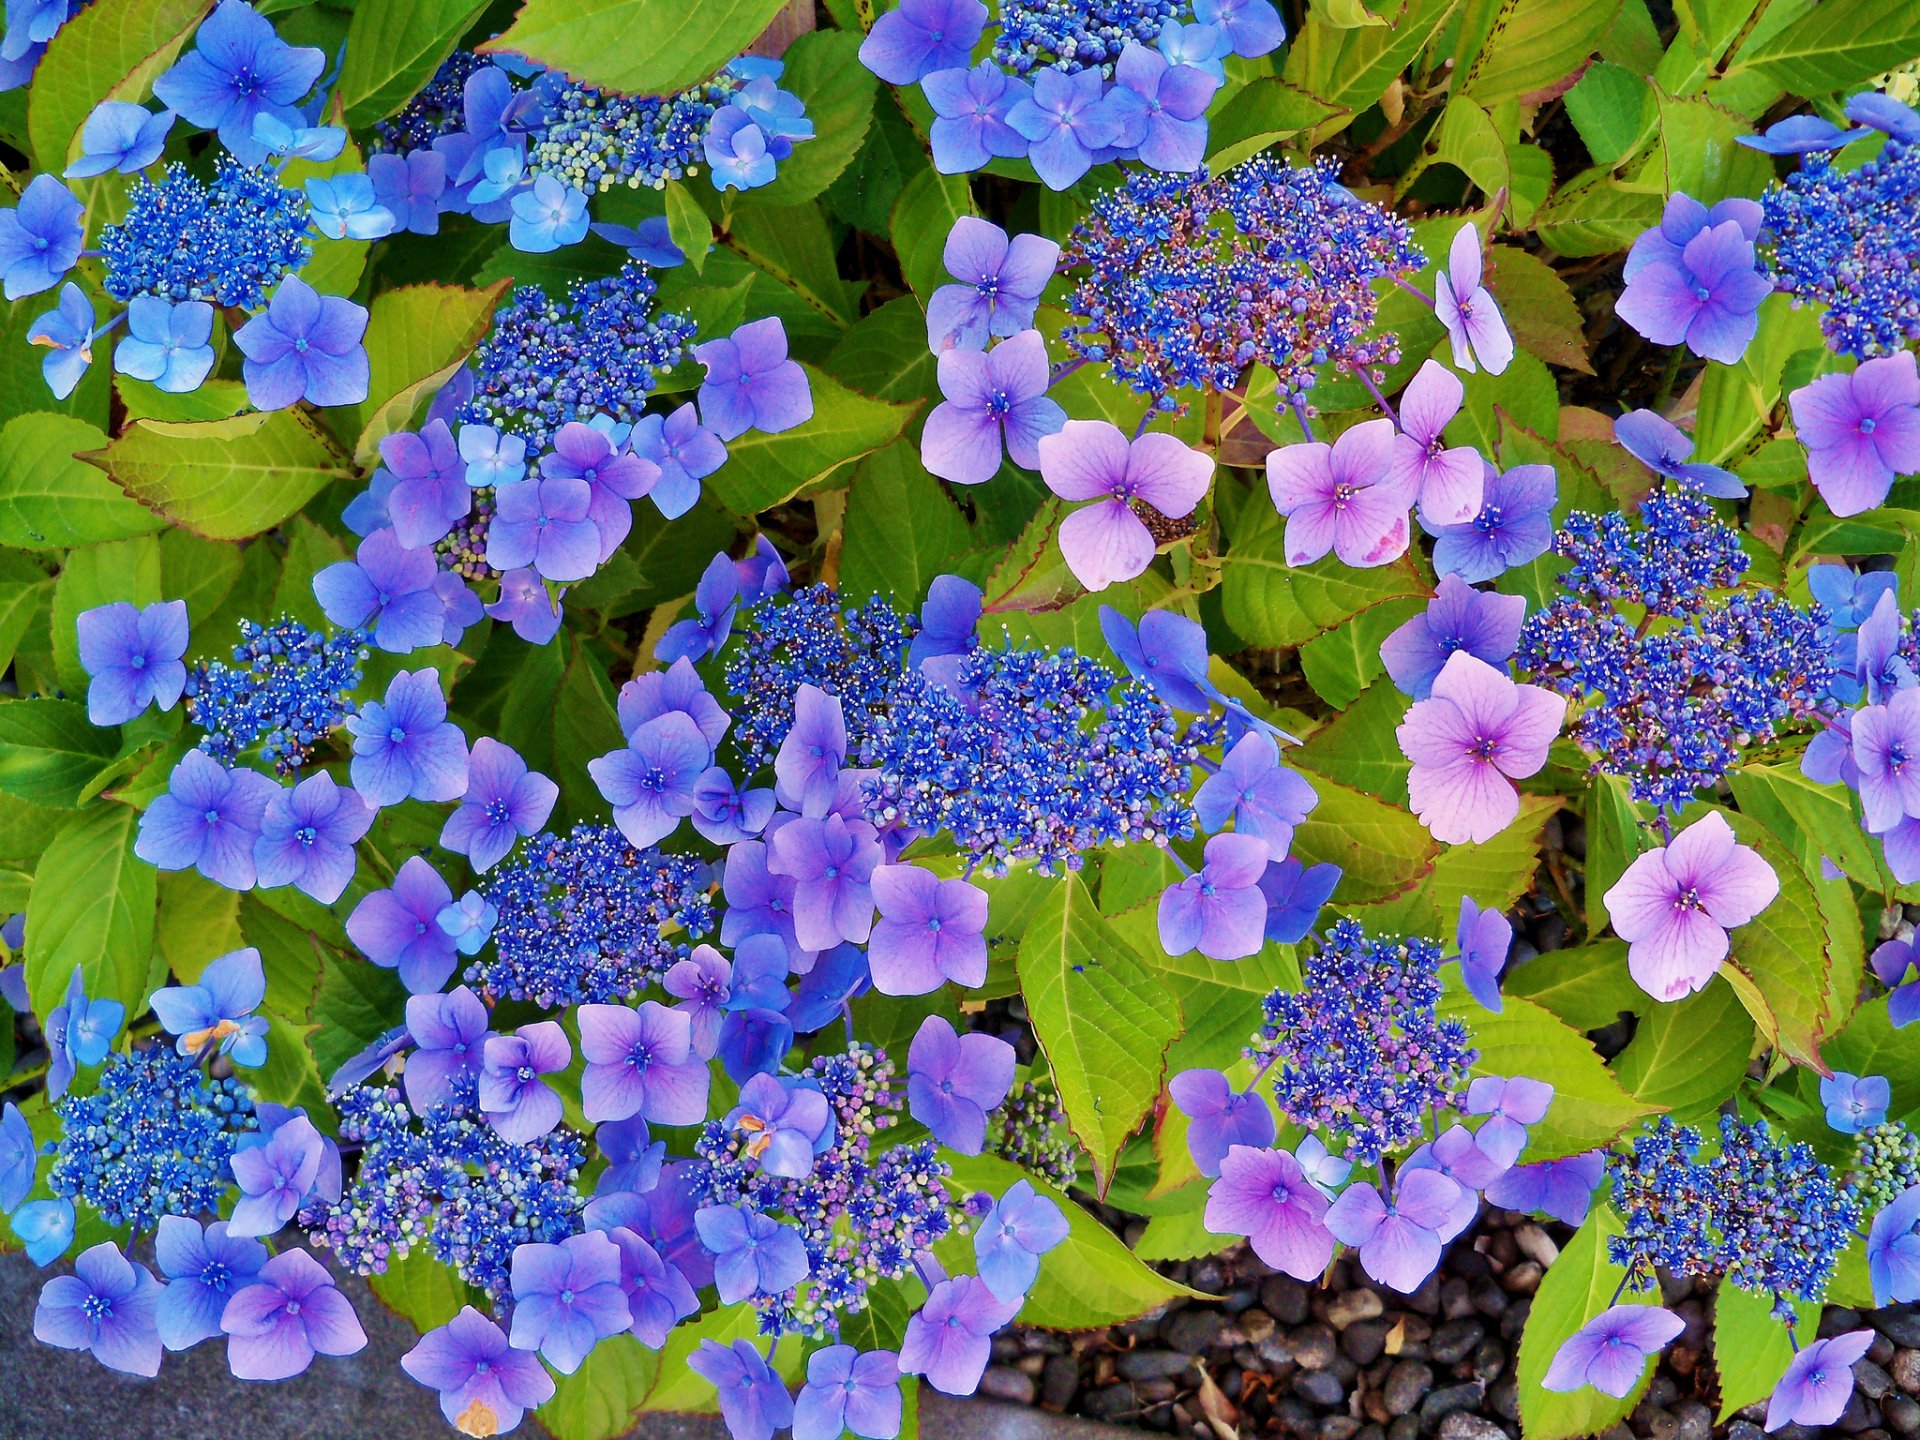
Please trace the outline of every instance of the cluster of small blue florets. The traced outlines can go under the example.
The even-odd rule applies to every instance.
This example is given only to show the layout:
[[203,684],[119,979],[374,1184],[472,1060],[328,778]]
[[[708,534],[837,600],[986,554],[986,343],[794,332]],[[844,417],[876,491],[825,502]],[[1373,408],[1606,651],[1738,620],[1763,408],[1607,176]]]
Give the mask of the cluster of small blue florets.
[[[1599,772],[1628,778],[1633,798],[1678,811],[1737,763],[1741,749],[1789,724],[1831,711],[1832,637],[1823,608],[1800,609],[1774,590],[1710,597],[1738,580],[1747,565],[1733,530],[1713,517],[1704,499],[1671,491],[1646,501],[1640,527],[1618,516],[1572,516],[1555,549],[1576,561],[1560,579],[1571,592],[1530,616],[1522,630],[1517,660],[1533,682],[1585,705],[1568,730]],[[1646,610],[1646,621],[1620,613],[1616,603]],[[1677,617],[1677,624],[1655,624],[1653,616]]]
[[103,228],[98,242],[106,267],[105,288],[114,299],[125,302],[143,294],[174,302],[193,300],[252,310],[265,306],[267,293],[287,273],[301,269],[311,257],[307,199],[300,191],[283,186],[271,171],[247,167],[226,156],[210,185],[196,178],[176,161],[158,182],[140,176],[129,189],[127,218]]
[[55,1107],[63,1128],[48,1179],[53,1195],[85,1200],[107,1225],[150,1233],[164,1214],[194,1216],[217,1208],[230,1183],[228,1164],[240,1135],[256,1128],[251,1097],[238,1080],[207,1077],[194,1059],[157,1044],[109,1055],[94,1093],[64,1097]]
[[802,1078],[826,1097],[833,1112],[833,1142],[815,1158],[813,1172],[801,1181],[767,1175],[743,1158],[747,1136],[718,1120],[707,1123],[695,1148],[702,1163],[696,1182],[705,1205],[746,1205],[756,1214],[782,1217],[799,1231],[811,1264],[803,1288],[754,1298],[763,1334],[837,1335],[842,1316],[864,1309],[869,1285],[907,1274],[914,1256],[948,1234],[953,1226],[944,1179],[951,1173],[931,1139],[873,1153],[876,1136],[897,1124],[903,1100],[894,1087],[896,1067],[883,1051],[856,1042],[843,1053],[814,1058]]
[[859,606],[843,609],[838,595],[830,586],[815,584],[764,599],[748,609],[738,621],[737,641],[725,668],[725,682],[735,702],[732,741],[752,769],[772,762],[793,721],[793,697],[801,684],[813,685],[840,699],[851,749],[858,753],[901,677],[904,653],[917,627],[910,616],[902,616],[885,597],[874,595]]
[[696,86],[671,96],[623,96],[569,84],[548,104],[544,132],[528,149],[528,170],[549,175],[589,195],[621,186],[659,188],[668,180],[682,179],[704,160],[704,140],[715,112],[741,88],[741,79],[725,70]]
[[1191,19],[1191,0],[1001,0],[999,30],[992,53],[997,62],[1018,75],[1048,67],[1070,72],[1097,67],[1107,72],[1129,42],[1152,48],[1167,20]]
[[1721,1116],[1718,1151],[1702,1161],[1702,1132],[1664,1117],[1637,1137],[1626,1150],[1608,1153],[1613,1202],[1625,1223],[1625,1234],[1609,1240],[1610,1259],[1627,1271],[1630,1286],[1650,1289],[1657,1269],[1695,1278],[1724,1279],[1748,1291],[1773,1296],[1777,1317],[1791,1325],[1794,1301],[1820,1301],[1840,1255],[1853,1239],[1862,1215],[1859,1194],[1838,1183],[1806,1143],[1782,1143],[1764,1121],[1745,1122],[1733,1116]]
[[1173,409],[1172,392],[1188,387],[1232,388],[1254,362],[1269,366],[1278,378],[1283,402],[1306,395],[1323,372],[1378,368],[1398,361],[1397,340],[1372,334],[1378,306],[1375,282],[1413,272],[1426,263],[1403,220],[1354,196],[1338,183],[1336,162],[1324,159],[1302,168],[1260,155],[1216,177],[1135,172],[1122,187],[1099,197],[1064,249],[1063,268],[1081,275],[1066,305],[1073,317],[1062,336],[1079,356],[1108,365],[1117,380]]
[[431,147],[435,140],[464,129],[465,102],[464,87],[468,77],[491,63],[471,50],[456,50],[442,63],[430,81],[395,114],[375,124],[375,151],[405,154],[413,150]]
[[344,1264],[363,1275],[383,1272],[424,1238],[434,1256],[497,1303],[509,1296],[512,1253],[522,1244],[559,1241],[579,1232],[586,1200],[574,1183],[587,1156],[583,1139],[563,1126],[524,1145],[504,1140],[475,1113],[442,1104],[417,1117],[397,1089],[368,1086],[350,1090],[336,1100],[342,1139],[363,1146],[355,1180],[336,1204],[313,1206],[300,1217],[314,1246],[336,1250]]
[[1263,1068],[1278,1067],[1271,1085],[1282,1113],[1297,1124],[1345,1138],[1347,1159],[1367,1165],[1420,1139],[1429,1117],[1456,1106],[1477,1056],[1464,1023],[1438,1018],[1440,946],[1419,936],[1370,938],[1356,921],[1337,921],[1304,967],[1302,988],[1296,992],[1275,989],[1263,1001],[1264,1023],[1245,1053]]
[[475,353],[475,392],[461,413],[461,420],[489,424],[526,440],[529,460],[545,452],[560,425],[601,415],[628,425],[638,419],[662,372],[676,364],[695,331],[694,322],[676,313],[653,314],[657,285],[643,265],[629,261],[613,276],[571,285],[566,303],[553,302],[539,286],[522,286],[495,316],[493,328]]
[[1826,156],[1807,156],[1805,165],[1763,194],[1764,229],[1760,240],[1778,286],[1800,302],[1821,301],[1820,325],[1833,351],[1863,359],[1894,353],[1920,335],[1920,148],[1889,139],[1880,155],[1852,171],[1841,171]]
[[613,826],[581,824],[566,835],[540,834],[525,843],[519,858],[483,884],[482,893],[499,914],[492,933],[493,955],[472,962],[466,977],[491,997],[533,1001],[544,1008],[584,1002],[618,1002],[659,978],[714,926],[710,867],[695,858],[634,848]]
[[1108,667],[1067,647],[1052,650],[1008,646],[997,650],[977,648],[960,661],[951,687],[917,669],[904,673],[859,756],[876,773],[865,782],[866,811],[875,824],[951,834],[970,865],[1000,876],[1018,859],[1032,858],[1043,875],[1081,868],[1083,851],[1107,844],[1160,843],[1192,837],[1196,822],[1187,795],[1194,761],[1217,729],[1204,720],[1185,728],[1147,686],[1131,681],[1119,685]]
[[285,616],[267,625],[246,619],[240,622],[242,641],[232,650],[232,666],[217,661],[196,667],[188,674],[188,718],[205,732],[199,747],[228,765],[258,742],[261,759],[286,775],[308,762],[315,745],[356,710],[352,696],[362,679],[362,666],[368,655],[364,630],[313,630]]

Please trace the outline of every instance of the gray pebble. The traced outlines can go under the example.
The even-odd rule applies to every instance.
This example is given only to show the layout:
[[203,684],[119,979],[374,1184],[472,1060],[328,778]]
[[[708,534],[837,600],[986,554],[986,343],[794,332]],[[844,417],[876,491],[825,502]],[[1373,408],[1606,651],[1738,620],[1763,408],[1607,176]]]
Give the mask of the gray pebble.
[[1260,1306],[1282,1325],[1291,1326],[1303,1323],[1309,1316],[1309,1294],[1304,1285],[1290,1276],[1276,1275],[1263,1280],[1259,1288]]
[[1237,1328],[1248,1343],[1257,1344],[1273,1335],[1277,1327],[1274,1317],[1262,1309],[1252,1307],[1238,1317]]
[[1041,1377],[1041,1398],[1043,1405],[1050,1409],[1063,1410],[1071,1403],[1080,1388],[1080,1365],[1073,1356],[1059,1355],[1047,1358]]
[[1448,1415],[1478,1407],[1484,1396],[1483,1387],[1477,1382],[1464,1382],[1439,1388],[1430,1392],[1420,1406],[1419,1415],[1424,1426],[1435,1426]]
[[1908,1349],[1920,1349],[1920,1309],[1909,1307],[1891,1307],[1874,1313],[1872,1320],[1873,1327],[1900,1347]]
[[993,1399],[1021,1405],[1032,1405],[1037,1390],[1032,1377],[1015,1368],[997,1365],[988,1367],[982,1376],[978,1387],[979,1393]]
[[1390,1415],[1398,1417],[1407,1415],[1416,1409],[1433,1384],[1434,1374],[1430,1367],[1417,1361],[1403,1360],[1396,1363],[1388,1375],[1382,1394],[1384,1405]]
[[1853,1370],[1857,1389],[1868,1398],[1878,1400],[1894,1388],[1893,1379],[1887,1371],[1871,1360],[1863,1358],[1854,1365]]
[[1707,1406],[1697,1401],[1684,1401],[1675,1407],[1674,1413],[1678,1421],[1677,1440],[1710,1440],[1713,1428],[1713,1411]]
[[1920,1432],[1920,1403],[1904,1395],[1888,1397],[1882,1403],[1883,1422],[1891,1432],[1901,1435],[1913,1435]]
[[1294,1378],[1292,1387],[1295,1394],[1308,1403],[1322,1409],[1329,1409],[1342,1405],[1346,1394],[1345,1388],[1335,1376],[1324,1370],[1302,1370]]
[[1387,1430],[1387,1440],[1416,1440],[1420,1433],[1420,1422],[1416,1415],[1408,1414],[1399,1417],[1392,1421]]
[[1441,1440],[1509,1440],[1506,1430],[1493,1420],[1470,1412],[1460,1411],[1445,1416],[1439,1427],[1438,1434]]
[[1891,1363],[1890,1372],[1897,1386],[1909,1394],[1920,1394],[1920,1350],[1902,1349],[1895,1354]]
[[1162,1335],[1164,1342],[1175,1350],[1190,1356],[1202,1354],[1212,1345],[1225,1323],[1225,1317],[1217,1311],[1195,1308],[1190,1308],[1175,1314],[1163,1328]]
[[1336,1329],[1343,1329],[1359,1321],[1375,1319],[1384,1314],[1384,1304],[1380,1295],[1371,1289],[1357,1288],[1335,1296],[1327,1305],[1326,1318]]
[[1485,1330],[1482,1324],[1472,1319],[1463,1318],[1449,1321],[1436,1330],[1428,1343],[1429,1355],[1440,1365],[1454,1365],[1465,1359],[1484,1338]]
[[1131,1387],[1124,1384],[1115,1384],[1096,1389],[1087,1395],[1083,1403],[1083,1409],[1086,1415],[1093,1419],[1112,1420],[1136,1410],[1136,1401]]
[[1138,1382],[1176,1377],[1186,1371],[1192,1362],[1190,1356],[1167,1350],[1138,1350],[1123,1353],[1116,1362],[1116,1368],[1124,1378]]
[[1293,1360],[1304,1369],[1321,1370],[1331,1365],[1338,1354],[1334,1332],[1325,1325],[1313,1324],[1301,1328],[1291,1336],[1290,1348]]
[[1340,1338],[1340,1347],[1346,1356],[1359,1365],[1369,1365],[1384,1353],[1389,1326],[1382,1320],[1370,1320],[1355,1323],[1343,1331]]
[[1321,1422],[1318,1431],[1319,1440],[1351,1440],[1359,1432],[1362,1422],[1348,1414],[1334,1414],[1326,1416]]

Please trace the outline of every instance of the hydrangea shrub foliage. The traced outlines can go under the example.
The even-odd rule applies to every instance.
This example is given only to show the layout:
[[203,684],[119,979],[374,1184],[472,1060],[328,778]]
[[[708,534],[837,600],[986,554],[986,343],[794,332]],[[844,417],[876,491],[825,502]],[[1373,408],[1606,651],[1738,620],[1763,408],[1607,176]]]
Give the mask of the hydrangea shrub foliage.
[[[1663,1274],[1717,1286],[1713,1352],[1727,1410],[1770,1397],[1769,1427],[1834,1421],[1869,1332],[1815,1338],[1818,1307],[1920,1300],[1920,957],[1891,907],[1920,898],[1920,11],[1905,0],[1057,0],[345,2],[9,0],[0,52],[0,401],[0,995],[0,1198],[8,1241],[45,1269],[35,1335],[139,1376],[204,1343],[245,1380],[280,1380],[365,1346],[355,1275],[423,1332],[402,1362],[460,1432],[604,1440],[641,1411],[719,1410],[737,1440],[911,1435],[921,1387],[971,1394],[1002,1327],[1116,1325],[1183,1293],[1154,1266],[1244,1244],[1273,1269],[1316,1282],[1344,1252],[1378,1285],[1412,1292],[1491,1205],[1575,1227],[1535,1300],[1517,1359],[1528,1440],[1593,1434],[1627,1415],[1681,1321],[1659,1303]],[[1090,1206],[1148,1217],[1131,1249]]]

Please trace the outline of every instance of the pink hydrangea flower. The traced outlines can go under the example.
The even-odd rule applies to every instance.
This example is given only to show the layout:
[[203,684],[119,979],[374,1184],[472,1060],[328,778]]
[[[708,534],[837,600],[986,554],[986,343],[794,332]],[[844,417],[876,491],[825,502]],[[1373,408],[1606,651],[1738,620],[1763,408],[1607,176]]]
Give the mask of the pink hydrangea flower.
[[1269,453],[1267,464],[1269,490],[1277,511],[1287,518],[1285,549],[1288,565],[1306,565],[1334,551],[1343,563],[1355,567],[1373,567],[1391,562],[1407,551],[1410,535],[1407,512],[1412,501],[1416,482],[1410,474],[1393,468],[1395,432],[1392,422],[1382,419],[1359,423],[1343,432],[1332,445],[1316,442],[1291,445]]
[[1629,942],[1628,963],[1634,981],[1655,998],[1671,1001],[1702,989],[1713,977],[1730,950],[1727,930],[1745,924],[1769,905],[1778,893],[1780,883],[1770,865],[1752,848],[1739,844],[1730,825],[1719,812],[1710,812],[1663,846],[1639,856],[1602,898],[1617,935]]
[[1077,579],[1091,592],[1144,573],[1156,550],[1154,537],[1131,505],[1138,500],[1174,520],[1189,515],[1211,485],[1214,461],[1168,433],[1150,433],[1130,441],[1118,427],[1108,422],[1071,420],[1038,442],[1039,468],[1047,487],[1066,501],[1095,501],[1071,513],[1060,525],[1062,555]]
[[1402,752],[1413,762],[1408,784],[1412,809],[1437,839],[1447,843],[1483,843],[1507,827],[1518,814],[1518,793],[1511,781],[1538,773],[1564,717],[1565,700],[1541,687],[1513,682],[1509,675],[1465,651],[1457,651],[1444,664],[1428,698],[1414,703],[1396,732]]

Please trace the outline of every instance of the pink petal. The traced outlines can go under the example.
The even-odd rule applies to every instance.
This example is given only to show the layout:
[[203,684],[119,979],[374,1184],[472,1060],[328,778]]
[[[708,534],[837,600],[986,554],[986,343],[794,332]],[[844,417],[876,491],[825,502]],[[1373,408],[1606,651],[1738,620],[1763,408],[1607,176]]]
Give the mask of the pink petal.
[[1409,773],[1409,796],[1411,807],[1436,839],[1449,844],[1486,842],[1505,829],[1518,816],[1518,792],[1493,764],[1463,757],[1448,766],[1415,765]]
[[1132,444],[1127,465],[1127,478],[1132,482],[1133,494],[1171,518],[1181,518],[1189,515],[1213,483],[1214,459],[1171,435],[1156,433],[1145,435]]
[[1113,583],[1132,579],[1144,572],[1154,556],[1155,544],[1145,524],[1120,500],[1107,500],[1079,509],[1064,519],[1060,528],[1060,546],[1070,569],[1087,591],[1098,591]]
[[1713,977],[1729,951],[1728,934],[1705,913],[1698,910],[1669,908],[1665,923],[1653,933],[1629,943],[1629,974],[1642,989],[1659,999],[1672,1001],[1703,988]]
[[1069,501],[1095,500],[1115,494],[1124,482],[1129,462],[1129,444],[1120,428],[1104,421],[1069,420],[1056,432],[1041,439],[1038,444],[1041,478],[1055,494]]

